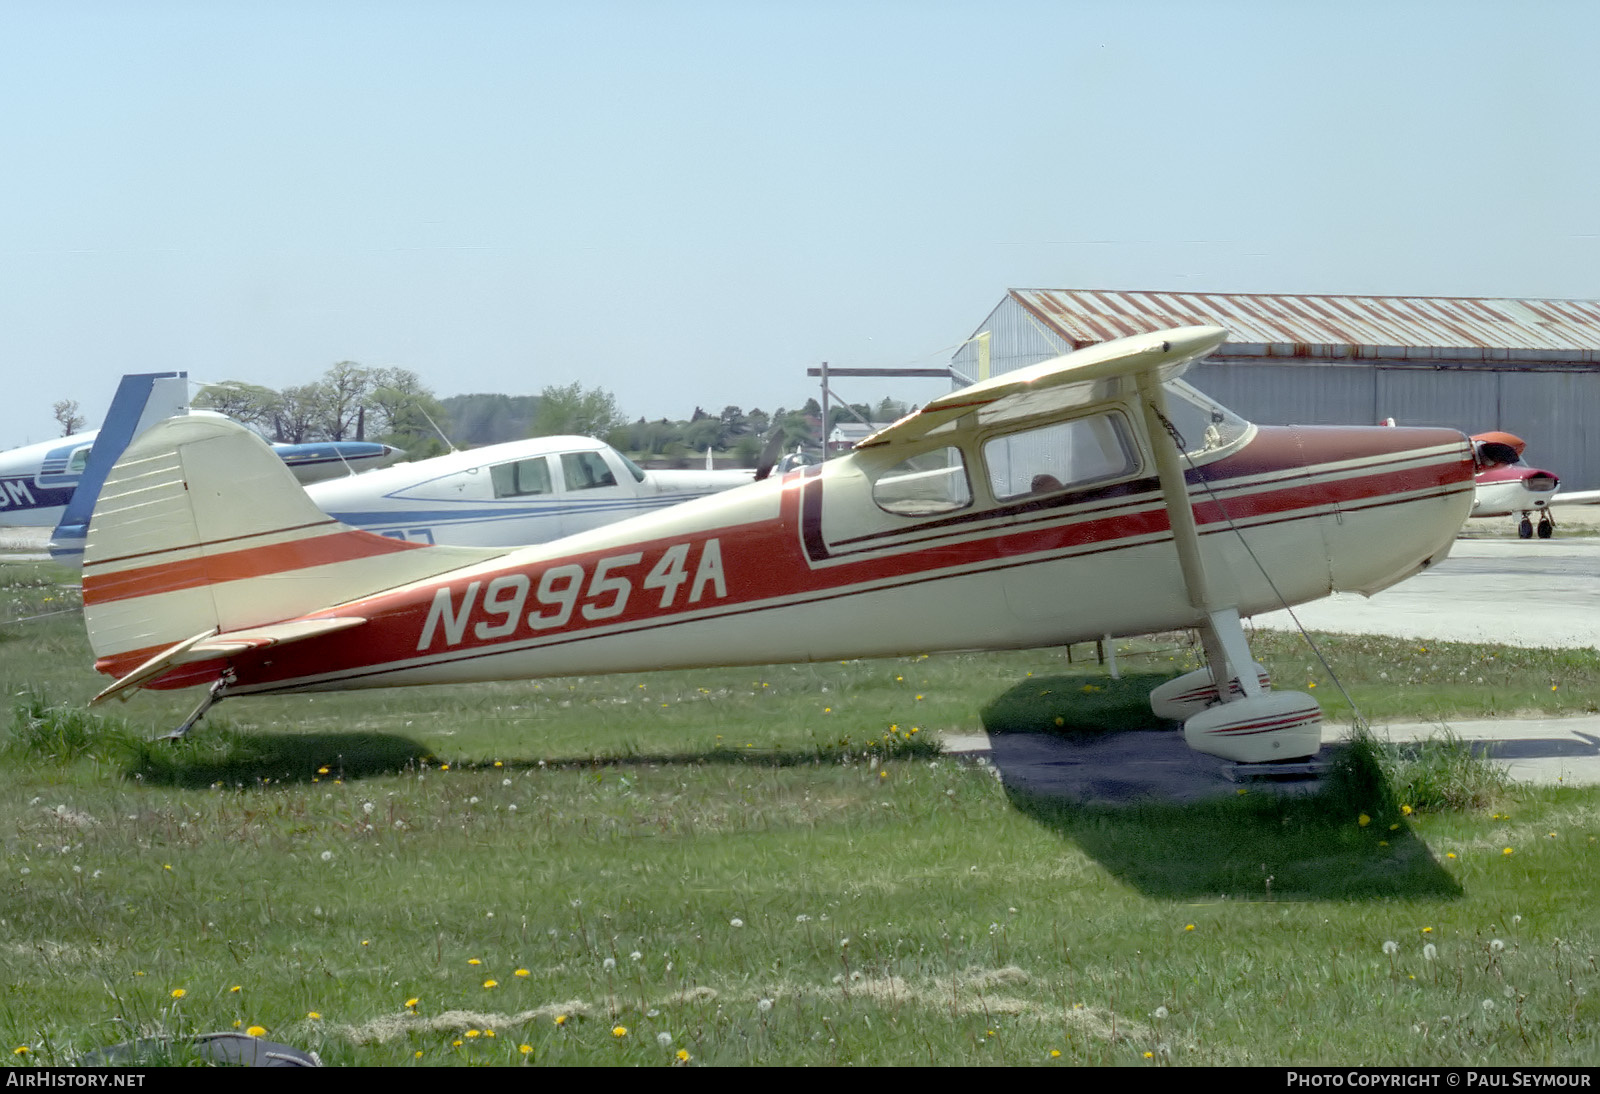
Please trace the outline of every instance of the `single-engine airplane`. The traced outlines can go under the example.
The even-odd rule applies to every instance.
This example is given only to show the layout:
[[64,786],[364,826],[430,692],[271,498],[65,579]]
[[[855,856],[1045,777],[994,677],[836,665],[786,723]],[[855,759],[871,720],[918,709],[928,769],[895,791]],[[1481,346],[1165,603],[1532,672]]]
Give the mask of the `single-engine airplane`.
[[944,395],[828,462],[537,546],[509,550],[416,545],[356,530],[320,512],[253,433],[223,421],[169,419],[134,441],[107,480],[90,529],[84,563],[85,618],[98,670],[115,678],[96,702],[140,688],[209,688],[178,736],[219,699],[260,694],[1056,645],[1099,637],[1198,627],[1209,664],[1152,692],[1155,713],[1182,720],[1191,747],[1242,763],[1301,759],[1319,751],[1321,711],[1309,694],[1273,691],[1250,652],[1240,617],[1348,589],[1373,593],[1445,557],[1470,506],[1475,459],[1468,440],[1455,430],[1363,427],[1257,427],[1233,415],[1177,378],[1227,338],[1220,327],[1190,327],[1100,344]]
[[1514,434],[1496,431],[1473,435],[1471,439],[1477,451],[1479,470],[1475,477],[1474,501],[1470,515],[1476,517],[1519,515],[1518,535],[1525,540],[1535,535],[1534,514],[1538,513],[1537,536],[1541,539],[1549,539],[1555,526],[1549,508],[1559,489],[1559,477],[1552,472],[1531,467],[1520,460],[1526,443]]
[[[419,543],[493,547],[534,545],[754,481],[756,470],[643,470],[605,442],[586,437],[552,436],[504,443],[396,466],[358,476],[327,480],[307,486],[307,493],[320,509],[346,524],[393,538]],[[769,466],[775,450],[763,461]]]

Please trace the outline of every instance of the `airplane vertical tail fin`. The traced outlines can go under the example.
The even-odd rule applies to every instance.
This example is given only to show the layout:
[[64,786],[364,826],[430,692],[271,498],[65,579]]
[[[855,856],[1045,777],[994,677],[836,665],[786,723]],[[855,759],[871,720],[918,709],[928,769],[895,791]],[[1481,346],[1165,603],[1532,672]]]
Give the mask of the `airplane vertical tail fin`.
[[158,421],[187,412],[189,405],[187,372],[132,374],[123,376],[75,490],[50,540],[50,553],[60,561],[76,560],[83,550],[84,539],[92,512],[110,470],[130,442]]
[[85,620],[99,670],[120,676],[171,647],[207,633],[235,631],[290,620],[465,565],[498,557],[503,551],[414,545],[351,528],[319,511],[267,444],[251,431],[220,416],[192,415],[164,420],[132,441],[108,475],[93,512],[82,562]]

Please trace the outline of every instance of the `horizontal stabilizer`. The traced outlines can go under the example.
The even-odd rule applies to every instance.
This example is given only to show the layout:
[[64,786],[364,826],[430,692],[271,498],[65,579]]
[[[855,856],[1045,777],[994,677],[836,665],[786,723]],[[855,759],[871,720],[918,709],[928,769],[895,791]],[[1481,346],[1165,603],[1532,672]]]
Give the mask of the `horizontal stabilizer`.
[[1123,338],[1090,346],[1050,360],[1002,374],[931,401],[914,413],[858,443],[858,450],[916,441],[941,426],[969,414],[978,414],[980,421],[1017,418],[1073,404],[1077,396],[1089,397],[1092,384],[1154,370],[1160,382],[1178,377],[1195,361],[1209,354],[1226,341],[1227,332],[1219,327],[1193,326]]
[[354,627],[365,623],[366,619],[359,617],[331,617],[295,620],[220,634],[213,631],[203,632],[176,644],[153,657],[93,697],[91,704],[100,703],[124,690],[148,682],[178,666],[223,657],[253,649],[285,644]]

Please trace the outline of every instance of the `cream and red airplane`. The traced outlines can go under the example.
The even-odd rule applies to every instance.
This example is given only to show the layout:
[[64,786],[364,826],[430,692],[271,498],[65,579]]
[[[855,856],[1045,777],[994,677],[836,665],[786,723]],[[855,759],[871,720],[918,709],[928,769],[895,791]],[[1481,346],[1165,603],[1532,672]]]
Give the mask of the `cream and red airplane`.
[[1104,636],[1198,627],[1209,664],[1154,691],[1154,712],[1185,721],[1186,740],[1201,751],[1248,763],[1306,758],[1320,748],[1320,709],[1308,694],[1273,691],[1249,651],[1240,617],[1348,589],[1373,593],[1445,557],[1470,508],[1475,460],[1469,440],[1451,429],[1258,427],[1236,417],[1177,378],[1227,338],[1219,327],[1191,327],[1101,344],[945,395],[859,444],[849,455],[668,509],[528,548],[494,549],[415,545],[349,528],[319,511],[254,433],[217,419],[173,418],[135,440],[110,475],[93,517],[84,562],[85,616],[98,670],[115,678],[96,701],[140,687],[210,689],[179,735],[217,699],[261,694],[1057,645]]
[[[1519,516],[1518,533],[1521,538],[1550,538],[1554,529],[1552,506],[1600,504],[1600,491],[1559,491],[1559,478],[1555,473],[1529,466],[1520,460],[1526,444],[1520,437],[1504,432],[1476,434],[1471,438],[1477,450],[1480,470],[1476,476],[1472,517]],[[1538,517],[1537,528],[1532,520],[1536,513]]]

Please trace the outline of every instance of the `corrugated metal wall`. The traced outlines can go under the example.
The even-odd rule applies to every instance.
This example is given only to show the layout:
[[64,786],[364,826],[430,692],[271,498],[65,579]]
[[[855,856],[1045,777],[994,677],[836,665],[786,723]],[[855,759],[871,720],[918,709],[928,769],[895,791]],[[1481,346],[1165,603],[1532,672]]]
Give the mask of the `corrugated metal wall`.
[[[1591,438],[1591,423],[1600,423],[1600,371],[1538,371],[1538,362],[1522,362],[1498,369],[1480,360],[1420,369],[1401,361],[1367,360],[1345,364],[1252,364],[1212,360],[1191,368],[1187,379],[1247,419],[1265,424],[1373,424],[1392,416],[1398,424],[1444,426],[1471,433],[1505,429],[1528,441],[1525,461],[1558,473],[1566,490],[1600,489],[1600,442]],[[1065,340],[1050,331],[1008,295],[977,330],[991,331],[991,372],[997,374],[1046,360],[1065,351]],[[968,344],[957,353],[951,364],[965,376],[977,377],[976,345]]]

